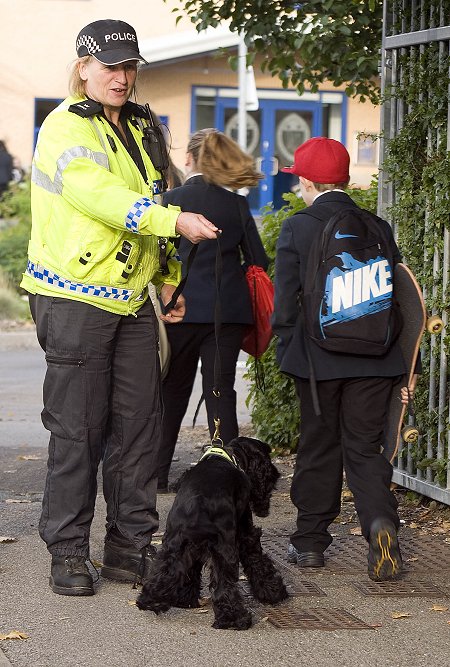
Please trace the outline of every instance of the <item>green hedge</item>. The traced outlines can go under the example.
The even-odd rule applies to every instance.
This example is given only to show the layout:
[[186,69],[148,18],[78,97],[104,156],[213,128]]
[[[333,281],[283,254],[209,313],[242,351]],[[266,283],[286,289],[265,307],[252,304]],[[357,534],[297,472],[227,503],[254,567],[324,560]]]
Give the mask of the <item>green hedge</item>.
[[[450,282],[445,274],[446,236],[450,229],[450,153],[448,149],[448,113],[450,77],[450,54],[442,49],[440,43],[436,42],[407,51],[399,57],[402,73],[395,85],[386,90],[386,99],[408,110],[404,115],[400,129],[387,143],[387,152],[383,166],[392,184],[395,195],[389,218],[397,225],[399,246],[404,250],[405,260],[416,276],[424,292],[428,311],[440,315],[450,312]],[[415,418],[422,436],[415,445],[402,448],[401,457],[410,456],[413,464],[421,471],[431,470],[433,480],[445,488],[449,464],[448,435],[450,431],[448,375],[446,379],[446,389],[442,392],[444,405],[439,406],[441,374],[441,363],[445,365],[450,355],[450,328],[448,324],[441,337],[424,336],[422,344],[422,373],[414,399]],[[402,7],[399,0],[396,7]]]
[[27,181],[11,186],[0,201],[0,217],[2,221],[2,227],[0,231],[0,267],[11,286],[19,292],[21,292],[19,285],[21,281],[22,274],[26,267],[27,259],[28,242],[30,237],[31,223],[30,194],[30,183]]

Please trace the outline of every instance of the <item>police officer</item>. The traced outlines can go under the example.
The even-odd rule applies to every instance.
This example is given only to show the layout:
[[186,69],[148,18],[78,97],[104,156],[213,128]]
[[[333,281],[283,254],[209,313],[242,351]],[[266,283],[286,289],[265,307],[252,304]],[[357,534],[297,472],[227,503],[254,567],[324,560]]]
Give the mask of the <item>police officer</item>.
[[[158,244],[158,239],[182,235],[195,243],[216,237],[217,228],[201,215],[164,208],[154,201],[161,179],[143,145],[143,132],[149,120],[144,108],[128,101],[134,88],[140,56],[136,32],[129,24],[115,20],[100,20],[81,29],[76,42],[77,56],[70,79],[70,96],[46,118],[40,131],[32,166],[32,227],[28,261],[21,286],[28,291],[38,339],[46,354],[47,368],[44,384],[42,421],[50,433],[48,468],[39,532],[52,556],[50,586],[55,593],[65,595],[93,595],[93,580],[86,563],[89,558],[89,538],[97,489],[97,469],[103,455],[103,488],[107,510],[103,576],[124,581],[142,579],[154,553],[150,538],[159,525],[156,509],[157,460],[162,416],[157,320],[146,287],[151,280],[167,305],[180,279],[180,266],[171,243]],[[175,323],[184,318],[184,300],[182,295],[163,319]]]

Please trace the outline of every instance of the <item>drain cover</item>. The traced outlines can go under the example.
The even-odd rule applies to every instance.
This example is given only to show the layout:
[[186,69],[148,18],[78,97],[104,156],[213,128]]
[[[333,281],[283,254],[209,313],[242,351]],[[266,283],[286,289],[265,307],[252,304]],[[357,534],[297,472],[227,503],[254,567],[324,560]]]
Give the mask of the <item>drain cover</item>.
[[[326,596],[326,593],[322,590],[313,582],[304,580],[292,582],[285,582],[288,592],[290,597],[315,596],[317,597],[322,596]],[[247,597],[252,597],[249,585],[247,582],[241,581],[239,583],[243,595]]]
[[295,610],[272,608],[267,615],[268,621],[277,628],[286,629],[301,629],[324,630],[328,631],[342,629],[374,629],[374,627],[365,623],[356,617],[342,609],[321,609]]
[[[400,534],[400,541],[405,571],[424,571],[428,572],[446,570],[450,569],[450,548],[439,537],[423,535],[416,537]],[[353,572],[367,569],[367,557],[368,547],[364,538],[359,536],[346,535],[335,538],[325,553],[325,571],[332,572]],[[298,575],[299,569],[296,565],[289,564],[286,559],[287,547],[289,539],[287,535],[276,534],[272,536],[263,536],[262,540],[264,547],[276,562],[290,572]]]
[[390,582],[352,582],[353,586],[366,596],[391,597],[429,597],[438,598],[447,597],[447,594],[431,583],[423,581],[392,581]]

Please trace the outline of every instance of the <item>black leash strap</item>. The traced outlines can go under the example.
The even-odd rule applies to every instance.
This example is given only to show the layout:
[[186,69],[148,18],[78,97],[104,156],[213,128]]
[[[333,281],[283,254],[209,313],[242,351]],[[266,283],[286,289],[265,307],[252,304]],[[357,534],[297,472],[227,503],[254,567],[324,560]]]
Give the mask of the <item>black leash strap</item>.
[[[220,397],[221,363],[219,339],[220,339],[221,321],[221,305],[220,290],[223,267],[221,250],[220,245],[220,231],[217,234],[217,240],[215,264],[215,293],[216,291],[214,318],[215,348],[214,368],[213,379],[213,388],[212,392],[215,399],[214,415],[213,416],[215,427],[215,431],[211,440],[211,444],[221,447],[224,444],[220,437],[219,401]],[[203,392],[193,418],[193,428],[195,424],[201,405],[205,398]]]
[[180,294],[181,294],[183,290],[187,280],[189,271],[198,249],[198,244],[193,244],[193,245],[189,253],[186,265],[186,273],[175,290],[170,301],[166,305],[162,305],[162,313],[165,315],[174,307]]
[[169,271],[167,259],[167,249],[168,237],[158,237],[159,255],[160,270],[162,275],[168,275],[170,271]]

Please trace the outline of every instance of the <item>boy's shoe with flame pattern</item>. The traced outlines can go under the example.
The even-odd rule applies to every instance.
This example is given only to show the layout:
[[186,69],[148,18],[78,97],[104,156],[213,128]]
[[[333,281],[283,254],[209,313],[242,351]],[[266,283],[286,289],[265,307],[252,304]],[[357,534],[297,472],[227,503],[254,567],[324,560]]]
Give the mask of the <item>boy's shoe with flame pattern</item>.
[[401,577],[403,568],[402,561],[397,535],[397,531],[393,523],[387,519],[375,519],[371,526],[369,541],[368,568],[368,577],[374,581],[387,581],[397,579]]

